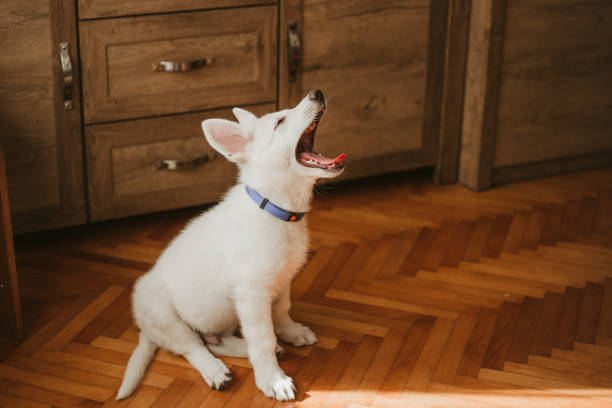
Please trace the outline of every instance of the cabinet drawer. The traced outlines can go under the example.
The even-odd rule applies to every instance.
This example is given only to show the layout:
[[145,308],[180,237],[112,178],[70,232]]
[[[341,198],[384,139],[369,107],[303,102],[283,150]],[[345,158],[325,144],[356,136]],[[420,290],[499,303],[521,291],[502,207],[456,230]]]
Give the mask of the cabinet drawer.
[[171,1],[163,0],[149,0],[145,1],[139,0],[79,0],[79,19],[86,19],[134,15],[141,14],[147,14],[213,8],[233,7],[275,3],[275,0],[175,0]]
[[[91,219],[95,221],[199,204],[215,201],[235,181],[236,171],[235,165],[216,153],[207,143],[201,129],[201,120],[215,117],[235,120],[230,109],[196,113],[118,123],[88,126],[85,130]],[[187,168],[177,170],[159,169],[157,164],[164,160],[189,161],[209,155],[210,160]],[[251,111],[258,115],[273,111],[276,106],[268,104],[249,107]]]
[[[276,46],[277,19],[275,5],[237,9],[184,13],[80,22],[83,74],[84,115],[86,123],[92,123],[199,110],[243,104],[271,102],[276,98]],[[183,72],[154,72],[153,65],[163,61],[192,61],[212,58],[212,63]]]

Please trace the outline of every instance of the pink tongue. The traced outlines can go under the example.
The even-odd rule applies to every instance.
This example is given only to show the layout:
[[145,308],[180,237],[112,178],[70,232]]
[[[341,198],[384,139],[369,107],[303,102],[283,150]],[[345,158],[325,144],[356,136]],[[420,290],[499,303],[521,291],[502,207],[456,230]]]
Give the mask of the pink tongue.
[[310,152],[300,152],[300,158],[305,161],[311,160],[324,165],[331,165],[340,163],[346,158],[346,154],[343,153],[333,159]]

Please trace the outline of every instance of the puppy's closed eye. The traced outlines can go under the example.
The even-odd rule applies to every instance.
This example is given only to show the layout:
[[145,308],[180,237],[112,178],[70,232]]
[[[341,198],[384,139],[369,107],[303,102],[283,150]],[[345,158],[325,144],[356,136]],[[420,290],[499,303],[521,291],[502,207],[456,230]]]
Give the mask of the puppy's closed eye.
[[285,121],[285,117],[283,117],[279,119],[275,125],[274,130],[276,130],[279,126],[280,125]]

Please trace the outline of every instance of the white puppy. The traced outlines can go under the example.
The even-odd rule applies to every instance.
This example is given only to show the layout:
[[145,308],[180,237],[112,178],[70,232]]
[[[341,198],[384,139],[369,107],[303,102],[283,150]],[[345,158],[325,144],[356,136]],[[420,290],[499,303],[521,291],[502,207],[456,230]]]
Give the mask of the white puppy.
[[[230,379],[230,370],[212,354],[250,358],[257,386],[267,396],[281,401],[294,399],[295,387],[279,366],[276,356],[277,347],[275,333],[283,340],[298,346],[311,345],[318,340],[310,329],[292,320],[289,315],[291,281],[306,261],[308,241],[307,224],[301,217],[309,208],[314,183],[318,179],[338,176],[342,172],[344,153],[332,160],[314,152],[314,134],[326,106],[321,91],[311,91],[295,108],[268,114],[260,118],[243,109],[234,108],[233,112],[239,123],[221,119],[204,120],[202,127],[208,143],[240,168],[239,183],[230,189],[221,203],[192,221],[171,243],[151,270],[136,282],[133,294],[133,308],[135,320],[141,331],[139,342],[129,361],[117,399],[125,398],[134,392],[158,346],[183,356],[197,369],[210,387],[216,389],[223,388]],[[240,325],[244,339],[232,335]]]

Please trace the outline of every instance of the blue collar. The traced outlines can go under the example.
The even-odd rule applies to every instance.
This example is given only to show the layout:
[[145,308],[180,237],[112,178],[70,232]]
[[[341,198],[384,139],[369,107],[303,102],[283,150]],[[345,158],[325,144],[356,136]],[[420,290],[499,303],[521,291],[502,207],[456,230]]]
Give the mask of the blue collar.
[[305,213],[297,213],[289,211],[277,206],[262,196],[255,190],[246,185],[246,191],[249,196],[259,207],[275,217],[288,222],[295,222],[299,221],[304,217]]

